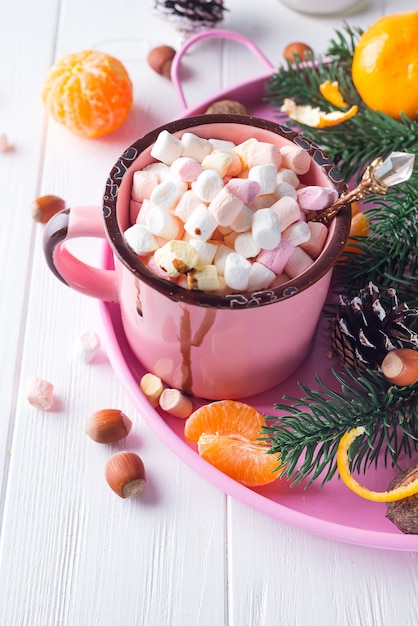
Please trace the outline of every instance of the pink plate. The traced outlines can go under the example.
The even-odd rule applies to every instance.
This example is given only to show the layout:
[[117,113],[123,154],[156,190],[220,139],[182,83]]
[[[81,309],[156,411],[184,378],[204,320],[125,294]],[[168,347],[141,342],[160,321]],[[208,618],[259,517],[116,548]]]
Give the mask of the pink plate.
[[[285,480],[278,480],[263,488],[250,489],[236,482],[209,464],[199,456],[196,445],[188,443],[183,436],[184,421],[152,408],[139,389],[139,381],[146,372],[133,355],[126,340],[121,321],[119,306],[101,302],[99,306],[103,325],[103,340],[113,369],[142,416],[159,437],[184,461],[198,473],[227,494],[262,513],[314,534],[352,544],[391,550],[418,551],[418,535],[404,535],[385,517],[386,505],[367,501],[353,494],[336,476],[321,489],[317,481],[306,490],[301,484],[291,488]],[[322,319],[311,355],[293,377],[268,392],[244,400],[266,415],[275,415],[274,403],[281,401],[283,395],[300,398],[302,393],[297,385],[298,381],[312,388],[318,388],[315,379],[317,373],[325,383],[333,381],[330,372],[333,363],[328,356],[329,344],[328,320]],[[269,104],[263,102],[265,83],[272,73],[272,67],[267,73],[255,79],[225,90],[195,107],[185,109],[184,116],[203,114],[212,102],[223,99],[237,100],[246,106],[252,116],[278,120],[276,113]],[[384,490],[397,472],[395,469],[367,470],[367,484],[371,489]],[[213,36],[225,36],[225,32],[214,31],[214,33],[197,36],[186,45],[177,57],[172,75],[181,100],[186,108],[186,104],[179,78],[180,61],[187,47],[196,41]],[[113,265],[112,252],[106,243],[102,261],[104,269],[111,269]],[[228,37],[241,41],[243,37],[227,32]],[[412,465],[411,460],[407,460],[406,466]],[[260,58],[269,66],[260,53]],[[196,409],[200,402],[195,401]]]
[[[418,551],[418,535],[404,535],[385,517],[386,505],[367,501],[355,495],[335,477],[321,489],[319,484],[315,483],[305,490],[301,484],[291,488],[285,480],[278,480],[264,487],[250,489],[236,482],[209,464],[199,456],[196,446],[187,442],[183,435],[184,421],[152,408],[139,389],[139,381],[146,371],[133,355],[125,338],[118,305],[99,302],[103,330],[102,335],[104,345],[113,369],[141,415],[158,436],[188,465],[227,494],[263,513],[311,533],[349,543],[378,548],[411,551]],[[327,319],[320,324],[312,354],[298,371],[295,376],[268,392],[244,400],[264,414],[274,415],[274,403],[279,402],[284,394],[300,398],[301,393],[297,385],[297,380],[315,389],[315,374],[318,373],[325,382],[330,381],[330,369],[333,363],[326,354],[329,348]],[[378,472],[371,468],[367,473],[367,484],[374,489],[385,489],[397,471],[382,468]],[[106,243],[103,258],[103,267],[110,270],[113,266],[112,252]],[[196,409],[200,402],[195,401]]]

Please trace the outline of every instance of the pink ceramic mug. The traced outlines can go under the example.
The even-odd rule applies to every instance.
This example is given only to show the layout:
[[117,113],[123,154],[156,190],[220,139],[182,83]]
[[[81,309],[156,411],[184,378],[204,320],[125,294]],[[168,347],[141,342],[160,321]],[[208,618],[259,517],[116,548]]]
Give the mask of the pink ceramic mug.
[[[172,122],[149,133],[137,141],[124,152],[114,166],[107,181],[102,207],[82,207],[66,210],[54,216],[46,226],[44,240],[46,257],[51,270],[72,288],[101,300],[119,302],[125,334],[134,354],[147,370],[161,377],[167,385],[206,399],[241,398],[263,392],[284,380],[299,367],[309,352],[329,286],[333,267],[343,248],[349,233],[351,215],[350,206],[340,212],[330,225],[328,239],[323,251],[310,268],[301,275],[280,286],[255,293],[236,293],[225,295],[186,289],[151,272],[127,245],[123,233],[130,224],[130,200],[133,174],[154,160],[150,155],[151,148],[161,130],[165,129],[179,137],[187,131],[204,138],[226,139],[238,144],[251,137],[282,146],[296,143],[310,154],[312,162],[309,172],[300,178],[302,183],[334,187],[339,195],[347,189],[338,171],[320,149],[293,131],[272,122],[248,116],[216,115],[201,115]],[[107,238],[113,252],[115,270],[103,270],[84,264],[69,252],[65,243],[71,239],[90,236]]]

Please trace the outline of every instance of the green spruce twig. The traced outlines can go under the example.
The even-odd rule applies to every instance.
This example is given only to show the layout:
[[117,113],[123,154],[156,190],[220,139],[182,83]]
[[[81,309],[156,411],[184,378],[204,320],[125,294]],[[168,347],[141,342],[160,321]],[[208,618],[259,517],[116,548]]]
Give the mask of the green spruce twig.
[[357,471],[363,471],[383,457],[385,461],[397,465],[400,454],[405,451],[410,457],[418,448],[418,384],[407,387],[394,387],[377,371],[362,373],[346,369],[341,373],[332,370],[334,381],[341,387],[337,391],[327,385],[317,376],[318,389],[313,390],[299,383],[299,387],[305,395],[300,399],[284,396],[284,402],[275,404],[275,409],[284,413],[280,416],[266,416],[267,425],[263,429],[263,439],[268,440],[270,445],[269,453],[280,456],[280,467],[285,468],[282,475],[290,479],[292,485],[306,480],[306,487],[321,476],[322,485],[331,479],[336,471],[336,454],[339,442],[344,433],[357,426],[365,426],[366,434],[355,442],[352,453],[351,466]]

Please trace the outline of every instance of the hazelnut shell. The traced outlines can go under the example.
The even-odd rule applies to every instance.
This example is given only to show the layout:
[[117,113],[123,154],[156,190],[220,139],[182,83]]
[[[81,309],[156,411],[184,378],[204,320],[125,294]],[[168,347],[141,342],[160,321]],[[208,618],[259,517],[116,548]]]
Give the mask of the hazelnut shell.
[[[387,503],[387,510],[386,517],[400,530],[406,534],[418,534],[418,494],[396,501]],[[417,464],[395,477],[388,487],[388,491],[409,483],[418,478],[418,464]]]
[[130,498],[139,495],[143,490],[146,484],[145,469],[142,460],[136,453],[123,451],[112,456],[106,464],[105,471],[105,477],[108,484],[115,493],[122,498]]
[[154,48],[149,52],[147,59],[149,66],[158,74],[167,78],[170,78],[172,61],[176,53],[176,51],[170,46],[166,45],[162,45]]

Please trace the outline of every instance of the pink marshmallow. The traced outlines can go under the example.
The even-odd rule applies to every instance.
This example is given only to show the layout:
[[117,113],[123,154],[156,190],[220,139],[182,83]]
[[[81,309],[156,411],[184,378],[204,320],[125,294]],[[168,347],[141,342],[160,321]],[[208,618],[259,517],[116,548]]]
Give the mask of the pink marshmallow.
[[300,207],[303,211],[320,211],[325,209],[332,205],[338,197],[338,192],[334,189],[326,187],[314,186],[307,186],[298,190],[298,200]]
[[299,247],[295,247],[285,266],[284,271],[290,278],[294,278],[300,275],[308,269],[313,263],[313,259],[303,250]]
[[202,165],[197,160],[187,157],[180,157],[171,164],[170,168],[171,172],[174,177],[186,182],[192,182],[196,180],[199,175],[202,171]]
[[133,177],[132,186],[132,199],[138,202],[142,202],[145,198],[149,198],[153,190],[159,183],[159,179],[157,174],[152,171],[139,170],[134,173]]
[[323,249],[328,235],[328,231],[327,227],[323,224],[319,222],[307,222],[311,232],[310,240],[300,246],[309,256],[315,259],[319,256]]
[[255,180],[251,180],[242,178],[232,178],[227,184],[226,186],[228,190],[239,198],[246,204],[251,204],[256,198],[260,191],[260,187],[259,183]]
[[130,223],[132,224],[136,222],[142,205],[143,204],[132,199],[130,201]]
[[257,261],[272,271],[277,275],[280,275],[283,271],[294,250],[294,246],[285,240],[281,240],[279,244],[272,250],[262,250],[257,257]]
[[230,225],[240,212],[242,208],[243,202],[238,197],[231,193],[227,187],[223,187],[216,195],[209,205],[208,208],[210,212],[216,220],[219,225],[224,226]]

